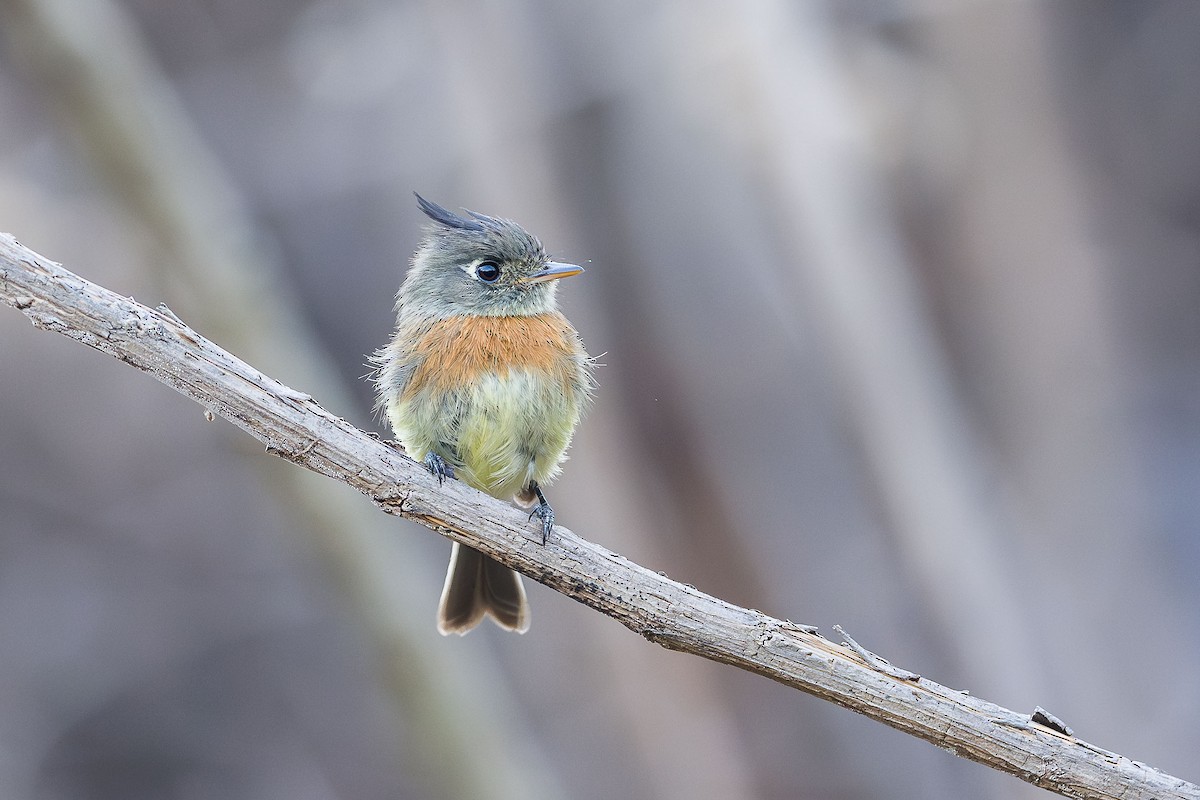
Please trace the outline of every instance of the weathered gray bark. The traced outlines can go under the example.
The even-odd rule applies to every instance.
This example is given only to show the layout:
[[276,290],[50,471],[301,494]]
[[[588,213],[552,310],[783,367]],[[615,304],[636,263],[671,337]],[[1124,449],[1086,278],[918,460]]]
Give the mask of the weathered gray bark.
[[143,370],[263,441],[269,452],[355,487],[386,511],[415,520],[451,539],[463,542],[549,586],[616,619],[653,642],[755,672],[846,707],[970,759],[1067,796],[1087,798],[1200,798],[1200,787],[1085,742],[1009,710],[889,666],[854,643],[845,646],[823,638],[805,626],[737,607],[639,566],[560,527],[544,548],[524,513],[454,481],[440,487],[426,471],[393,448],[327,412],[310,397],[267,377],[190,329],[165,308],[153,310],[86,281],[0,233],[0,299],[22,311],[37,327],[62,333]]

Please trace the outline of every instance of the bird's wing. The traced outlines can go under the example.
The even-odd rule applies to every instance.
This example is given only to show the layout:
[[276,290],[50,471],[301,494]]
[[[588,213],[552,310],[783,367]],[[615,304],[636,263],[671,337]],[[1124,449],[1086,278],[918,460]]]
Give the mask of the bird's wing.
[[414,373],[424,360],[412,344],[417,337],[406,336],[403,331],[398,331],[391,342],[385,347],[377,351],[371,358],[371,364],[375,368],[373,376],[376,387],[375,412],[381,416],[385,414],[388,404],[403,393],[407,387]]

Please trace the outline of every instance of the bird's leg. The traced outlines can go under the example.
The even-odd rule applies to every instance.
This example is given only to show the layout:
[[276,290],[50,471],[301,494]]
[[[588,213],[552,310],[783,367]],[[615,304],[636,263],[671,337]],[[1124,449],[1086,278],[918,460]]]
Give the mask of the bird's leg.
[[536,517],[542,522],[542,546],[546,545],[549,533],[553,529],[555,520],[555,514],[542,491],[536,482],[531,482],[530,487],[535,494],[538,500],[538,504],[534,507],[530,514],[529,519]]
[[437,478],[439,485],[442,485],[445,478],[455,479],[455,474],[453,468],[439,455],[431,451],[427,453],[424,459],[424,464],[429,471]]

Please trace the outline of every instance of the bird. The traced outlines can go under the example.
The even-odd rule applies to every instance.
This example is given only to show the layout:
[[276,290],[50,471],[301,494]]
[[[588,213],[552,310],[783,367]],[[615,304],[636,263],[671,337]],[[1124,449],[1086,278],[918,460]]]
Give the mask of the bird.
[[[414,192],[419,209],[431,220],[396,296],[396,329],[388,344],[374,355],[377,404],[405,452],[442,481],[456,478],[496,498],[511,499],[539,522],[542,545],[554,528],[555,515],[542,489],[559,474],[575,430],[594,390],[593,364],[577,331],[557,307],[558,280],[583,273],[582,266],[551,261],[540,241],[515,222],[470,211],[456,214]],[[519,574],[473,549],[454,542],[438,609],[437,624],[440,634],[467,634],[487,615],[502,628],[524,634],[530,623],[529,603]]]

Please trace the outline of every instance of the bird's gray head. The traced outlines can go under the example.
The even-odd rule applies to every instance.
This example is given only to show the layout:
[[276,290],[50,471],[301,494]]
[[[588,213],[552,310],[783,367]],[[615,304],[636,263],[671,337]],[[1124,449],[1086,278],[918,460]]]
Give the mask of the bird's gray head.
[[469,211],[463,217],[417,195],[418,206],[433,222],[417,252],[397,299],[399,312],[434,319],[466,314],[497,316],[514,316],[544,313],[555,309],[556,279],[584,272],[581,267],[549,261],[540,241],[514,222]]

